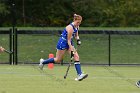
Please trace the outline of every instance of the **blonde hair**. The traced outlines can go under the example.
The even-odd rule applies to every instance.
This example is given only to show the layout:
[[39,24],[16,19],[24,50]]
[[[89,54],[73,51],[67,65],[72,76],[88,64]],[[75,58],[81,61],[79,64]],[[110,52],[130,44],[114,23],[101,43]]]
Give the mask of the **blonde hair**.
[[82,16],[80,15],[74,14],[74,21],[77,20],[82,20]]

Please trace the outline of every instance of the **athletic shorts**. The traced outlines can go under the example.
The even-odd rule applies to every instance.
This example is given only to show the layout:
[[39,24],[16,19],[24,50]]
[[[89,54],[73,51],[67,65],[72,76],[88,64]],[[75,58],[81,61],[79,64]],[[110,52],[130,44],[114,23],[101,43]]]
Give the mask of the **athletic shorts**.
[[[56,47],[59,50],[69,49],[69,46],[66,39],[62,37],[60,37],[60,39],[59,39]],[[72,44],[72,45],[74,45]],[[72,43],[72,42],[71,42]]]

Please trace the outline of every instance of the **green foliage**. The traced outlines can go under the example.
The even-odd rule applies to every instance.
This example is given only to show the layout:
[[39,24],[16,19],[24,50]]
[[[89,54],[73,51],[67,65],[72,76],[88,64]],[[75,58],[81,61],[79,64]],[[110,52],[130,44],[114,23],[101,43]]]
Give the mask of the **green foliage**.
[[1,0],[0,2],[0,26],[5,23],[5,18],[9,13],[8,6],[6,6]]
[[[20,26],[64,26],[72,21],[73,15],[75,13],[79,14],[83,16],[83,23],[80,25],[85,26],[94,26],[99,27],[97,26],[106,27],[104,26],[111,27],[123,27],[130,26],[139,27],[140,25],[140,1],[138,0],[14,0],[16,5],[15,7],[17,21],[17,25]],[[6,7],[9,7],[9,4],[0,4],[0,15],[1,13],[5,13],[5,15],[7,15],[7,12]],[[4,20],[3,24],[8,23],[10,23],[6,21],[9,21],[9,16],[6,16],[4,17],[5,21]]]
[[7,11],[7,6],[5,4],[0,2],[0,15],[5,15],[9,13],[8,9]]

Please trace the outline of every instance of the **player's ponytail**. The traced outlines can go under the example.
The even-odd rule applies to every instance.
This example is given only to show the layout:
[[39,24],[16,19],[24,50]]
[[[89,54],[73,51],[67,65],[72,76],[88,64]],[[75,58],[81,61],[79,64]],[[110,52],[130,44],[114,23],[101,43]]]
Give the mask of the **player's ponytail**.
[[74,21],[77,20],[82,20],[82,16],[75,14],[74,15]]

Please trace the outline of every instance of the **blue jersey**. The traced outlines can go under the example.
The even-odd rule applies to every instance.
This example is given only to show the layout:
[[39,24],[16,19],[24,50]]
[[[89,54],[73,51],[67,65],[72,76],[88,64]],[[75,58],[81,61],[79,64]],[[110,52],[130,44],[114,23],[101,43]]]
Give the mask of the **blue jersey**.
[[[57,49],[60,50],[69,49],[69,46],[67,40],[67,34],[68,34],[66,30],[66,28],[65,28],[62,33],[61,36],[58,41],[57,45]],[[70,25],[73,27],[73,31],[71,41],[72,46],[73,45],[72,38],[73,40],[73,36],[74,38],[76,33],[77,33],[78,29],[74,27],[75,26],[71,23]]]

